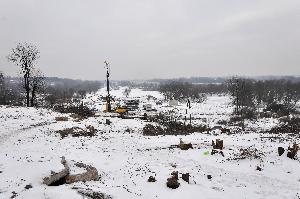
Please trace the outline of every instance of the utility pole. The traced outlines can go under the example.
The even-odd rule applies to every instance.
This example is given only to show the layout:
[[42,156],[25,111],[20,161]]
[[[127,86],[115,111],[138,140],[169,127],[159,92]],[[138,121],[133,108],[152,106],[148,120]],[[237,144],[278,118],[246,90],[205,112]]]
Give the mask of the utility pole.
[[111,102],[109,90],[110,90],[109,86],[109,82],[110,70],[109,63],[106,61],[104,61],[105,65],[106,65],[106,69],[107,73],[106,72],[107,84],[107,94],[108,92],[106,99],[107,102],[106,109],[107,112],[111,112]]

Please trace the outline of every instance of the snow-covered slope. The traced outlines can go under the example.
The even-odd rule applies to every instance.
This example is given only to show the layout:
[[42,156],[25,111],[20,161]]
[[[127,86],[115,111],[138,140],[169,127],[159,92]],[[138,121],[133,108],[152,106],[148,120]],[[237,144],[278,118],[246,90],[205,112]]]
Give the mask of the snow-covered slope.
[[[82,199],[74,188],[86,188],[105,193],[119,199],[140,198],[159,198],[163,199],[170,198],[239,198],[300,198],[300,161],[286,158],[286,153],[279,157],[277,151],[278,145],[286,148],[291,143],[300,141],[297,139],[281,142],[277,139],[267,139],[275,135],[252,133],[221,134],[219,130],[203,133],[196,133],[185,136],[164,136],[148,137],[142,135],[142,129],[146,122],[139,119],[131,119],[109,118],[113,123],[106,126],[103,114],[77,122],[72,119],[66,113],[64,115],[43,109],[28,108],[20,107],[16,108],[0,106],[0,198],[9,198],[13,195],[17,198],[75,198]],[[43,177],[48,176],[51,171],[57,171],[63,168],[60,161],[63,155],[69,163],[82,162],[96,167],[102,178],[98,181],[57,186],[47,186],[42,184]],[[207,118],[212,125],[218,120],[228,118],[231,110],[227,97],[211,96],[205,103],[194,106],[193,112],[198,118]],[[69,136],[62,139],[56,131],[76,126],[83,128],[90,125],[98,130],[96,137],[75,137]],[[172,171],[191,174],[190,184],[180,179],[180,187],[176,189],[167,188],[166,181]],[[217,139],[224,139],[224,158],[221,154],[209,155],[212,149],[211,141]],[[239,160],[234,160],[242,149],[257,150],[261,158],[247,158]],[[193,148],[185,151],[170,146],[178,144],[181,137],[184,142],[189,142],[193,143]],[[252,126],[256,128],[270,128],[277,122],[272,120],[265,120]],[[55,121],[56,116],[64,116],[69,117],[69,121]],[[154,176],[158,180],[152,183],[147,182],[149,176]],[[25,190],[25,186],[31,184],[32,188]],[[136,91],[132,91],[132,95],[137,96]],[[213,179],[208,179],[206,175],[211,175]],[[178,107],[179,112],[185,108]],[[164,105],[157,107],[163,109]],[[262,170],[257,170],[258,165]],[[199,123],[204,121],[199,119]]]

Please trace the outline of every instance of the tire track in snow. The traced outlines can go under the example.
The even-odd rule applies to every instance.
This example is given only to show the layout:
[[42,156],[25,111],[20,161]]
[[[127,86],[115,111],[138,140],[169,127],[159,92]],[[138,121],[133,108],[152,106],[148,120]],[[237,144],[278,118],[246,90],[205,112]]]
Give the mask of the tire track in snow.
[[19,134],[23,132],[24,133],[29,130],[40,127],[46,126],[57,122],[55,121],[51,122],[47,122],[45,121],[43,122],[42,122],[35,124],[30,125],[30,126],[15,130],[11,131],[9,131],[6,133],[1,134],[0,137],[0,145],[4,143],[10,139],[12,137],[18,136]]

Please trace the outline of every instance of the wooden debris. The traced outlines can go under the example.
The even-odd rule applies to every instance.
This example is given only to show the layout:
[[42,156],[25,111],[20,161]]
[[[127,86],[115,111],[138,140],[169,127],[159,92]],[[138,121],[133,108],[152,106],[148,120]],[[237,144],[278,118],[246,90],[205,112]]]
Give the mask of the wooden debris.
[[66,176],[66,183],[69,184],[81,181],[83,182],[90,181],[95,181],[99,179],[98,172],[96,168],[89,165],[88,165],[81,163],[76,163],[75,165],[81,168],[85,168],[86,170],[87,171],[81,174],[71,175]]
[[63,164],[64,168],[63,170],[57,173],[52,171],[50,176],[49,177],[45,177],[43,180],[43,184],[45,184],[49,186],[54,185],[58,182],[62,180],[63,182],[64,180],[64,178],[68,175],[69,175],[70,170],[68,165],[65,159],[65,157],[62,157],[61,163]]
[[181,140],[183,139],[180,139],[180,144],[179,142],[178,148],[181,148],[179,149],[184,150],[193,149],[192,144],[190,143],[185,143]]
[[78,167],[87,169],[85,170],[87,171],[81,174],[70,175],[70,169],[68,164],[64,157],[63,156],[61,162],[64,166],[64,169],[61,171],[57,173],[52,171],[50,176],[43,179],[43,184],[45,184],[49,186],[58,186],[66,183],[69,184],[76,182],[82,181],[83,182],[90,181],[94,181],[99,179],[99,177],[98,172],[96,168],[82,163],[78,163],[74,164]]
[[[105,193],[93,191],[92,189],[81,189],[75,188],[73,189],[78,189],[78,191],[77,191],[80,195],[85,196],[91,199],[112,199],[112,196],[105,194]],[[85,198],[84,196],[83,198]]]
[[194,149],[193,148],[191,143],[183,143],[185,144],[181,144],[177,146],[182,150]]
[[211,155],[213,155],[218,153],[221,154],[224,158],[224,154],[223,151],[219,150],[221,151],[213,149],[212,148]]

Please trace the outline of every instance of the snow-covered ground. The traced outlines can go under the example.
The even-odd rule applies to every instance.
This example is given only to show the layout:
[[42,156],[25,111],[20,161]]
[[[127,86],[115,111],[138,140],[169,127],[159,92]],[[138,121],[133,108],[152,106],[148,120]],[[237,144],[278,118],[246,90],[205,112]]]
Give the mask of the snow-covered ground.
[[[279,135],[285,140],[267,137],[275,136],[256,132],[245,133],[239,132],[230,135],[221,134],[219,130],[203,133],[196,133],[185,136],[160,136],[150,137],[142,135],[142,129],[146,122],[139,119],[108,118],[113,122],[110,126],[105,124],[106,116],[102,113],[81,121],[76,121],[67,114],[62,114],[43,109],[0,106],[0,198],[48,198],[52,199],[65,198],[83,199],[74,188],[90,189],[105,193],[119,199],[140,198],[165,198],[237,198],[282,198],[295,199],[300,198],[300,161],[286,158],[286,151],[282,156],[278,156],[277,147],[281,146],[285,148],[294,142],[300,142],[299,138],[292,138]],[[71,165],[76,162],[82,162],[96,167],[101,176],[100,180],[82,183],[66,184],[59,186],[47,186],[42,184],[42,179],[53,171],[60,171],[63,167],[60,161],[63,155]],[[220,120],[228,119],[232,109],[228,96],[211,96],[203,103],[193,105],[190,111],[194,118],[194,122],[205,123],[213,127]],[[74,137],[70,136],[63,138],[55,131],[73,127],[79,127],[84,128],[89,125],[95,127],[98,131],[96,136],[90,137]],[[191,174],[190,184],[180,179],[180,186],[176,189],[171,189],[166,186],[166,181],[172,171]],[[254,122],[248,122],[248,126],[261,130],[270,128],[279,122],[274,119],[265,119]],[[130,92],[130,97],[138,97],[144,102],[149,94],[158,99],[163,99],[161,93],[134,89]],[[262,158],[248,158],[240,160],[234,160],[243,148],[256,149]],[[211,141],[217,139],[224,139],[224,158],[221,154],[209,155],[212,149]],[[184,142],[189,142],[193,143],[193,149],[183,151],[178,148],[170,148],[171,145],[178,144],[181,137]],[[84,100],[92,105],[91,100],[97,101],[103,91],[101,89],[98,93],[89,96]],[[172,108],[165,103],[161,105],[157,105],[150,100],[158,111],[165,111]],[[184,114],[185,105],[183,104],[176,108],[177,114]],[[55,121],[57,116],[64,116],[69,117],[69,121]],[[113,96],[122,97],[123,90],[112,91]],[[157,182],[147,182],[149,176],[155,176]],[[103,104],[99,103],[96,108],[104,110]],[[25,185],[32,185],[31,189],[25,189]],[[208,179],[206,175],[211,175],[213,179]],[[74,167],[72,172],[78,172]],[[258,165],[262,170],[257,170]]]

